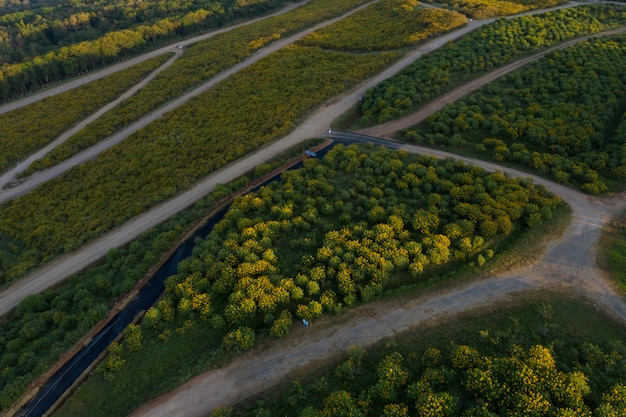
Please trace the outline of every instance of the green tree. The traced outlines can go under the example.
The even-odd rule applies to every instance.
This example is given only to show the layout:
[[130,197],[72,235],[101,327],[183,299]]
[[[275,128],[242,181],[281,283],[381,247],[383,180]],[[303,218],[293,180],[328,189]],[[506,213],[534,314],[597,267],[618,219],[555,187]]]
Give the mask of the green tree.
[[241,352],[249,350],[254,346],[255,338],[255,334],[254,330],[248,327],[240,327],[226,334],[223,340],[223,345],[227,350],[237,352]]
[[342,390],[333,393],[326,398],[322,409],[319,415],[326,417],[364,417],[365,413],[358,407],[357,402],[348,391]]
[[125,345],[129,351],[137,351],[141,349],[142,345],[143,336],[141,326],[136,324],[130,324],[127,328],[124,333],[124,339]]
[[275,337],[279,338],[283,338],[288,334],[293,323],[292,314],[286,310],[282,310],[278,318],[274,322],[270,330],[270,334]]
[[384,358],[376,367],[378,378],[377,382],[372,388],[372,392],[384,401],[395,401],[400,389],[405,386],[409,375],[403,365],[404,359],[401,354],[394,352]]

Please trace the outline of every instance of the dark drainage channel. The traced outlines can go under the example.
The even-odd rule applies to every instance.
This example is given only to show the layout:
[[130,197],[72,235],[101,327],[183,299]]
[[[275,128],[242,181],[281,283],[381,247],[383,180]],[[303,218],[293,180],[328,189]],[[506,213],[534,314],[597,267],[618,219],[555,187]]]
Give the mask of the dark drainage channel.
[[[177,273],[177,266],[180,261],[191,255],[195,239],[199,237],[204,238],[210,233],[214,225],[223,218],[230,206],[230,204],[213,216],[178,248],[140,291],[136,297],[121,311],[83,348],[45,383],[34,397],[22,407],[16,415],[20,417],[42,417],[97,358],[133,320],[139,312],[150,308],[159,298],[164,290],[164,281],[170,276]],[[249,191],[257,191],[260,187],[280,179],[281,174],[277,174]],[[330,145],[315,155],[320,157],[333,147]],[[288,169],[294,169],[302,167],[302,161]]]
[[219,212],[182,244],[162,266],[131,302],[110,321],[94,338],[44,384],[34,398],[22,407],[17,415],[21,417],[39,417],[44,415],[61,396],[76,380],[135,318],[140,311],[149,309],[159,298],[163,292],[165,279],[177,272],[177,266],[180,261],[191,255],[194,244],[194,240],[198,237],[208,236],[214,225],[224,216],[229,206]]

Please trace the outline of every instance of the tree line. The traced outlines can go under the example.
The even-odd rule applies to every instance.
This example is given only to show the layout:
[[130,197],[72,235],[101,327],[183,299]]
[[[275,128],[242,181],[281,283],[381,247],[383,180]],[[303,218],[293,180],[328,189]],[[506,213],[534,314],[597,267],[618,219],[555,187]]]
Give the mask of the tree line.
[[211,415],[215,417],[292,415],[302,417],[341,416],[427,417],[458,416],[577,416],[598,417],[621,416],[626,412],[626,387],[623,382],[626,369],[626,348],[623,342],[623,327],[587,304],[561,297],[541,298],[532,302],[497,309],[474,316],[466,316],[441,324],[435,328],[424,328],[383,341],[366,348],[354,347],[337,361],[316,371],[283,383],[234,406],[217,408]]

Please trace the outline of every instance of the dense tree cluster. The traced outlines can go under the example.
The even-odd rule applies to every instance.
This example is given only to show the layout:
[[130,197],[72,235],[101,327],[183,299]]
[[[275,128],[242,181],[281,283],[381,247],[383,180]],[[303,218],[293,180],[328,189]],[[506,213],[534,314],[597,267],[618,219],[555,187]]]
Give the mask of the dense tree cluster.
[[369,301],[394,285],[421,283],[435,272],[461,261],[470,262],[480,257],[493,256],[493,239],[497,236],[508,236],[515,230],[537,226],[549,217],[560,201],[537,186],[451,161],[442,161],[389,150],[337,145],[322,160],[308,159],[305,168],[284,173],[282,182],[270,185],[237,200],[207,238],[194,249],[194,255],[179,264],[179,274],[167,280],[165,297],[148,312],[149,326],[157,326],[159,321],[169,322],[176,317],[204,321],[227,334],[225,345],[241,348],[235,341],[251,329],[267,329],[273,336],[282,337],[289,331],[293,318],[312,320],[327,312],[338,312],[342,307]]
[[[303,40],[301,44],[319,46],[330,49],[345,50],[343,49],[368,51],[377,50],[388,50],[397,49],[414,45],[437,34],[448,31],[465,23],[467,19],[459,13],[442,10],[419,7],[419,2],[415,0],[385,0],[371,6],[364,11],[347,18],[341,25],[336,25],[317,31]],[[371,31],[371,21],[377,21],[377,31]]]
[[53,140],[59,135],[96,110],[111,101],[138,82],[152,71],[161,65],[170,57],[167,53],[119,72],[56,96],[50,97],[25,107],[0,115],[0,124],[2,128],[0,132],[0,173],[10,168],[16,163]]
[[468,16],[479,19],[484,19],[496,16],[501,16],[517,14],[529,10],[552,7],[566,2],[563,0],[513,0],[509,1],[477,0],[444,0],[441,3]]
[[[470,139],[477,143],[476,150],[487,154],[499,161],[511,161],[553,178],[559,182],[578,186],[585,192],[596,194],[607,190],[607,178],[622,181],[626,173],[626,148],[623,141],[623,110],[626,103],[626,44],[624,35],[597,39],[550,54],[537,63],[509,75],[430,117],[418,130],[410,130],[404,133],[404,139],[431,144],[461,146]],[[616,135],[615,128],[620,126]]]
[[102,0],[94,2],[69,1],[65,2],[40,2],[36,5],[22,8],[6,6],[0,22],[0,99],[6,99],[40,87],[45,84],[65,79],[110,63],[125,55],[144,51],[160,43],[195,32],[228,23],[240,18],[249,18],[276,8],[285,2],[278,0],[258,0],[254,1],[226,0],[212,2],[196,1],[183,2],[158,0],[152,1],[114,2]]
[[25,391],[31,382],[48,369],[99,321],[107,315],[114,299],[128,293],[133,287],[173,245],[183,231],[199,219],[219,200],[245,184],[247,180],[243,178],[229,187],[221,186],[191,209],[176,216],[142,236],[124,248],[111,250],[103,265],[73,276],[67,284],[26,298],[0,325],[0,411],[10,407]]
[[362,123],[382,123],[400,117],[457,85],[516,59],[524,55],[578,36],[603,31],[626,23],[626,17],[621,9],[606,5],[593,5],[558,10],[539,15],[520,17],[508,20],[501,19],[482,27],[454,42],[432,53],[422,57],[401,73],[384,81],[367,91],[362,100],[360,112],[362,117]]

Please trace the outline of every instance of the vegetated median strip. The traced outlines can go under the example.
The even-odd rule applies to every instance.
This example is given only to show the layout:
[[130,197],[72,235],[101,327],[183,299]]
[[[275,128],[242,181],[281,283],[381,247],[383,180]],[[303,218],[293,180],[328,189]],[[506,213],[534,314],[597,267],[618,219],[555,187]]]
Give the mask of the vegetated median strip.
[[65,142],[73,135],[106,113],[119,104],[133,95],[147,84],[159,73],[174,63],[183,52],[179,49],[173,49],[174,55],[167,61],[138,83],[132,87],[116,99],[106,105],[70,129],[64,132],[52,142],[29,156],[25,160],[20,162],[17,166],[0,176],[0,189],[17,185],[14,181],[16,176],[29,168],[32,163]]
[[176,109],[191,99],[207,91],[228,78],[233,74],[248,67],[271,54],[293,43],[307,35],[319,29],[341,20],[367,7],[373,3],[367,3],[352,10],[341,16],[325,21],[285,39],[279,41],[256,52],[250,57],[240,63],[217,75],[206,83],[133,123],[125,129],[74,156],[47,170],[34,174],[23,182],[13,188],[0,190],[0,203],[13,199],[26,193],[44,182],[57,177],[73,167],[96,157],[102,152],[125,140],[128,136],[160,118],[167,113]]
[[360,133],[367,135],[387,138],[391,139],[389,132],[398,132],[404,129],[417,125],[436,112],[440,110],[447,105],[454,102],[488,84],[528,64],[538,60],[547,54],[588,40],[595,37],[609,36],[626,32],[626,27],[620,28],[585,36],[580,38],[573,39],[552,47],[540,52],[501,67],[479,78],[473,80],[425,104],[417,111],[401,118],[372,127],[359,130]]

